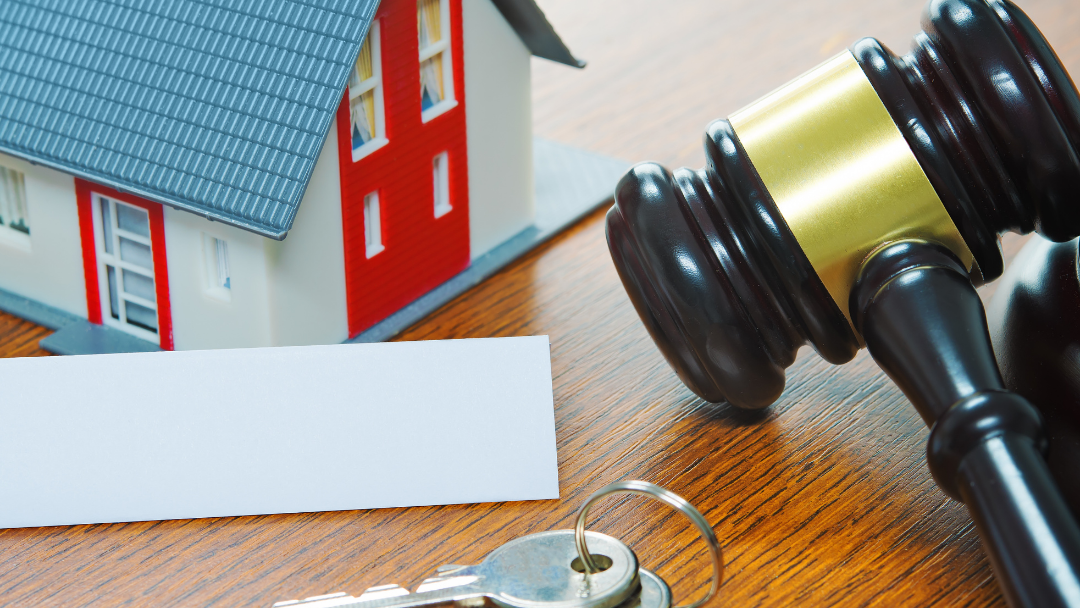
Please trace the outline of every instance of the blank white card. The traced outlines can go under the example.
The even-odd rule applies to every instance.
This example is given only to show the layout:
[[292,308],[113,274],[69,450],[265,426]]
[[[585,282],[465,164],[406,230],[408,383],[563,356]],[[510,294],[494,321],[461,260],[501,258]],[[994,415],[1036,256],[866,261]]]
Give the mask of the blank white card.
[[0,360],[0,528],[558,498],[558,478],[548,337],[533,337],[12,359]]

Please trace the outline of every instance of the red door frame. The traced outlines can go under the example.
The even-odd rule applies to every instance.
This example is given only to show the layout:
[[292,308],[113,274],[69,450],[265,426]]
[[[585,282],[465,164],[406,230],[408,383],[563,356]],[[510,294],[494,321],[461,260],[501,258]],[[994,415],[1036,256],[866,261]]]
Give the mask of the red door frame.
[[87,300],[88,321],[99,325],[103,323],[96,251],[96,238],[93,220],[92,202],[94,193],[147,210],[149,216],[156,296],[157,302],[159,346],[164,350],[173,350],[174,346],[166,255],[163,213],[162,205],[81,179],[76,177],[75,184]]

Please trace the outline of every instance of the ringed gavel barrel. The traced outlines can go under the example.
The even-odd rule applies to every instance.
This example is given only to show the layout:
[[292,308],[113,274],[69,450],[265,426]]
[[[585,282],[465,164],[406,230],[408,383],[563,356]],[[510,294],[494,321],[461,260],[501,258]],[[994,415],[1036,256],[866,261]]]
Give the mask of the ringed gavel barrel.
[[1011,606],[1080,606],[1080,531],[1045,469],[1045,432],[1039,413],[1023,397],[1005,391],[987,334],[985,314],[973,286],[997,278],[1004,270],[998,240],[1002,232],[1037,232],[1058,242],[1080,236],[1080,96],[1054,52],[1028,17],[1008,0],[931,0],[910,54],[898,58],[874,39],[859,40],[847,51],[706,130],[706,168],[669,170],[652,163],[637,164],[619,183],[607,222],[608,248],[639,317],[681,380],[703,399],[750,408],[763,408],[779,397],[798,348],[807,343],[834,365],[849,361],[863,345],[932,426],[927,459],[938,485],[969,507]]

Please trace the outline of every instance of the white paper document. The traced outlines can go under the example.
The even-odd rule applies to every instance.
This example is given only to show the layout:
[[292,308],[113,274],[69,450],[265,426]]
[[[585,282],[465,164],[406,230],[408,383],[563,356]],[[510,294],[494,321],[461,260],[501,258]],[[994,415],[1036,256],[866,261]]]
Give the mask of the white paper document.
[[0,359],[0,528],[559,498],[549,343],[547,336],[533,337],[12,359]]

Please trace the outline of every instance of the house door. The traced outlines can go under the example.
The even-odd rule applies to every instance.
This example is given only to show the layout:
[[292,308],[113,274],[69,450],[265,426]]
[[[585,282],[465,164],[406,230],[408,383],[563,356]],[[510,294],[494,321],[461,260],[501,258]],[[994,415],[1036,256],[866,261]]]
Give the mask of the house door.
[[106,324],[155,342],[159,340],[153,254],[148,211],[104,196],[95,195],[95,215],[97,231],[97,258],[99,266],[99,293],[102,300],[103,319]]
[[165,259],[163,213],[160,205],[79,180],[77,190],[82,224],[84,263],[86,273],[89,319],[159,345],[164,349],[172,349],[171,324],[168,301],[168,283]]

